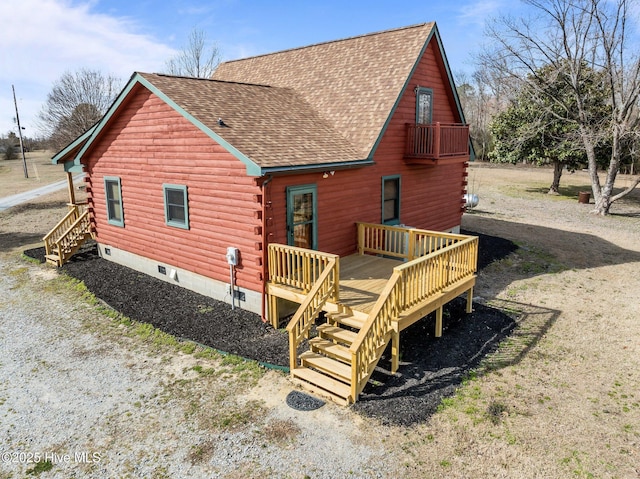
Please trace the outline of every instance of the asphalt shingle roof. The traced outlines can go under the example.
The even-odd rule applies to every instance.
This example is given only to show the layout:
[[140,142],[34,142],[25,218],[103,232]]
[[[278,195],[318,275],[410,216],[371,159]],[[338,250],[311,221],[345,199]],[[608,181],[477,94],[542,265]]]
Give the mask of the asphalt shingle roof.
[[411,72],[419,58],[435,23],[428,23],[345,39],[244,59],[222,63],[212,77],[218,80],[263,84],[293,89],[317,111],[318,115],[349,141],[357,151],[356,158],[363,159],[369,156]]
[[[125,91],[141,79],[152,86],[167,101],[174,104],[257,166],[260,171],[345,163],[369,163],[374,148],[434,28],[435,23],[428,23],[222,63],[210,79],[185,78],[159,74],[137,73]],[[91,143],[124,98],[121,97],[98,125],[96,133],[86,134],[53,158],[57,162],[68,162],[87,141]],[[218,125],[220,117],[226,126]]]
[[[211,130],[259,166],[268,168],[316,164],[329,164],[361,159],[352,144],[315,111],[298,93],[291,89],[251,84],[140,73],[140,75],[198,121]],[[218,124],[219,119],[223,120],[224,126]]]

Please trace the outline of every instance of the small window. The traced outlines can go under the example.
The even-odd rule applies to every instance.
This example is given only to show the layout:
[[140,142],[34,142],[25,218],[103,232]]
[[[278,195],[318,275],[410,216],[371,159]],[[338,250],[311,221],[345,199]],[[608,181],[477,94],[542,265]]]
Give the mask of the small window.
[[400,176],[382,177],[382,220],[383,224],[395,225],[400,223]]
[[426,88],[422,88],[418,87],[416,94],[417,95],[416,114],[416,123],[421,124],[432,124],[433,99],[433,90]]
[[189,229],[188,206],[187,187],[183,185],[163,185],[165,209],[165,219],[167,225],[185,229]]
[[106,203],[107,215],[108,223],[117,226],[124,227],[124,220],[122,198],[121,182],[119,177],[105,177],[104,180]]

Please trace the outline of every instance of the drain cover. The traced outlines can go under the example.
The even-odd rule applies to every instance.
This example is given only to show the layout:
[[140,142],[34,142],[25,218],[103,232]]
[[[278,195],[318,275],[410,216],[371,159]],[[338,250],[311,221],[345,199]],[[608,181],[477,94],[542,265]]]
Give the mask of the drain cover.
[[319,408],[323,406],[325,402],[319,399],[302,392],[296,391],[292,391],[287,395],[286,400],[287,405],[294,409],[301,411],[311,411]]

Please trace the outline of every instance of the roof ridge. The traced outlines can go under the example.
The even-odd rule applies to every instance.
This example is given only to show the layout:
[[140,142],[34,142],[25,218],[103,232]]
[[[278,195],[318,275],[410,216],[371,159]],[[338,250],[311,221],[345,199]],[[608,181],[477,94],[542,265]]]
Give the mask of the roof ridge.
[[155,75],[160,77],[182,79],[189,80],[204,81],[220,83],[232,84],[261,87],[268,88],[278,88],[282,89],[285,87],[275,87],[271,85],[254,83],[243,82],[223,80],[216,79],[212,78],[192,77],[179,75],[175,75],[162,73],[135,72],[143,76],[148,75]]
[[347,37],[340,39],[326,41],[298,47],[290,48],[278,51],[230,60],[222,62],[222,64],[227,63],[232,63],[279,54],[289,52],[307,49],[330,44],[343,42],[368,37],[391,33],[415,28],[424,27],[428,25],[435,25],[435,22],[427,22],[401,27],[358,35]]

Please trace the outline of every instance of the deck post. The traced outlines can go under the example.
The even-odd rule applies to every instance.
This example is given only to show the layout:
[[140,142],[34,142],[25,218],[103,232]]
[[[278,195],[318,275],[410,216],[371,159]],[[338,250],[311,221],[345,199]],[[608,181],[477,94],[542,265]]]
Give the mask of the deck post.
[[473,295],[473,287],[471,287],[467,292],[466,311],[467,315],[468,314],[472,313],[473,309],[473,299],[472,301]]
[[391,373],[394,374],[396,373],[399,367],[400,340],[399,332],[396,326],[393,330],[391,334]]
[[433,154],[435,160],[438,160],[440,157],[441,139],[440,134],[441,136],[441,127],[440,122],[436,122],[435,125],[434,139]]
[[414,229],[409,230],[409,237],[407,253],[407,261],[411,261],[416,258],[416,234]]
[[279,316],[278,307],[277,302],[278,304],[278,298],[270,293],[268,296],[268,318],[270,321],[272,326],[277,330],[279,326]]
[[76,203],[75,199],[75,195],[73,183],[73,174],[70,172],[66,172],[69,197],[69,206],[70,208],[74,208]]
[[293,332],[289,332],[289,345],[290,367],[290,373],[293,377],[293,370],[296,369],[298,360],[297,351],[297,345],[295,341],[294,334]]
[[443,324],[443,306],[440,306],[436,311],[436,318],[435,333],[435,337],[440,337],[442,336]]

